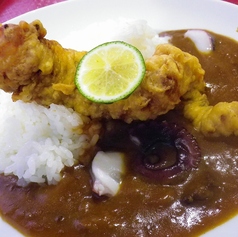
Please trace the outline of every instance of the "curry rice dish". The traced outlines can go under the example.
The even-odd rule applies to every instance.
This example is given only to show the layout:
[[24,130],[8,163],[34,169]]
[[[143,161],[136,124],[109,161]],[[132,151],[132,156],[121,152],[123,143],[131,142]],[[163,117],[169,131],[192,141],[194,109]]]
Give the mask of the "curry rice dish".
[[[238,202],[237,194],[238,178],[238,168],[237,129],[236,125],[237,113],[236,103],[237,97],[238,79],[237,42],[228,38],[211,32],[206,32],[212,37],[213,50],[206,54],[199,51],[190,39],[184,37],[186,30],[165,32],[161,34],[171,36],[170,44],[158,46],[155,55],[146,61],[147,75],[138,90],[142,100],[149,99],[148,94],[155,94],[149,86],[158,76],[157,88],[163,87],[160,99],[161,105],[165,97],[165,107],[155,104],[158,97],[150,103],[143,104],[144,112],[128,110],[124,109],[133,106],[130,99],[110,105],[96,105],[77,94],[67,76],[67,83],[61,81],[65,72],[72,74],[74,72],[54,68],[54,56],[62,57],[63,68],[67,68],[69,62],[74,66],[84,53],[70,51],[71,57],[65,56],[69,52],[56,46],[58,42],[47,41],[40,32],[45,31],[39,23],[32,28],[25,22],[21,27],[4,25],[1,29],[0,46],[6,44],[6,30],[20,34],[30,27],[33,39],[52,55],[51,50],[59,48],[52,57],[52,68],[39,68],[42,64],[34,64],[34,60],[30,60],[31,66],[25,68],[21,65],[26,71],[20,75],[9,70],[7,63],[16,63],[12,57],[0,66],[1,84],[2,89],[13,92],[13,100],[35,101],[46,106],[53,102],[58,102],[76,110],[80,107],[75,100],[91,106],[90,114],[83,114],[86,126],[80,131],[90,137],[94,136],[86,133],[92,125],[97,128],[91,133],[100,134],[99,138],[87,156],[81,155],[76,164],[62,170],[62,179],[55,185],[31,183],[24,187],[17,185],[17,177],[12,175],[0,175],[0,207],[2,218],[28,236],[176,236],[197,236],[222,223],[237,214]],[[92,191],[91,161],[98,150],[109,151],[118,151],[125,154],[126,170],[118,193],[113,197],[100,196]],[[26,56],[20,50],[24,40],[10,48],[15,55]],[[0,55],[2,63],[8,52],[4,49]],[[46,87],[55,93],[46,93]],[[152,108],[160,115],[156,117]],[[209,126],[205,123],[201,125],[203,121],[209,121]],[[40,96],[36,96],[35,90],[39,91]],[[44,53],[40,59],[45,60]],[[53,80],[53,87],[49,80]]]

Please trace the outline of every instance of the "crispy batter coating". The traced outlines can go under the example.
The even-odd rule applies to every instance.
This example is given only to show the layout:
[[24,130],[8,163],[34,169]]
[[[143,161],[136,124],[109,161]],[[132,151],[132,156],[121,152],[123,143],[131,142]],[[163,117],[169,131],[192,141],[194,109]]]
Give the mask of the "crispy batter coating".
[[126,99],[110,104],[100,104],[92,102],[81,95],[75,86],[74,81],[76,66],[85,53],[62,48],[60,44],[55,41],[45,39],[46,31],[40,21],[35,21],[30,24],[21,21],[19,25],[3,25],[0,29],[0,88],[9,92],[13,92],[13,100],[22,100],[26,102],[35,101],[40,104],[47,106],[53,103],[58,104],[62,104],[75,110],[81,114],[95,118],[107,118],[122,119],[127,122],[135,120],[141,120],[154,119],[159,115],[164,114],[175,107],[181,100],[182,96],[193,88],[198,88],[201,92],[204,87],[203,77],[204,72],[197,58],[169,44],[158,45],[154,55],[146,61],[146,74],[140,86]]
[[[73,81],[73,79],[77,64],[85,53],[72,50],[64,49],[55,41],[50,41],[45,39],[46,31],[41,22],[37,20],[29,24],[23,21],[18,24],[20,25],[3,25],[0,29],[0,87],[7,92],[13,92],[13,99],[16,100],[20,99],[27,102],[30,101],[35,101],[40,104],[47,105],[54,103],[63,104],[64,96],[73,92],[75,87]],[[60,91],[62,89],[62,94]]]
[[227,102],[220,102],[213,106],[209,105],[209,102],[206,95],[201,93],[197,90],[192,90],[184,96],[185,102],[184,112],[184,116],[192,121],[195,128],[201,132],[206,136],[218,137],[221,135],[223,136],[238,135],[238,101],[234,101],[229,103]]

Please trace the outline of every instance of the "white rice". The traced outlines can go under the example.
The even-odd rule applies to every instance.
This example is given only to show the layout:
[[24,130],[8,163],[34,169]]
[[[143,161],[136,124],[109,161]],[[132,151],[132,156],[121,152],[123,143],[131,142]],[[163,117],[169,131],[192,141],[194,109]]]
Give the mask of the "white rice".
[[108,20],[103,22],[99,22],[92,24],[85,28],[81,30],[73,31],[60,41],[64,47],[83,51],[84,50],[88,51],[101,44],[111,41],[123,41],[127,43],[131,44],[139,49],[144,57],[146,59],[152,56],[154,52],[157,45],[164,43],[168,43],[169,37],[158,37],[158,30],[151,28],[145,20],[140,20],[126,19],[122,18],[117,20]]
[[52,104],[49,109],[34,103],[25,103],[21,101],[12,102],[10,94],[0,91],[0,142],[0,172],[6,175],[13,174],[17,176],[19,185],[24,185],[30,182],[45,183],[54,184],[61,179],[60,171],[66,166],[71,167],[75,162],[75,158],[77,158],[89,141],[87,135],[80,135],[74,132],[73,129],[83,124],[79,115],[72,110],[59,105]]

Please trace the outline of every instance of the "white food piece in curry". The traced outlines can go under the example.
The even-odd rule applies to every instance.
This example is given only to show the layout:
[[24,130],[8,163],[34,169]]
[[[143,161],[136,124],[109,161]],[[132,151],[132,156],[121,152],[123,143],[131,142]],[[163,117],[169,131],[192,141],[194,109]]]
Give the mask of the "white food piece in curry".
[[92,163],[92,174],[94,181],[93,187],[93,191],[99,195],[99,196],[104,195],[108,196],[112,196],[116,195],[120,187],[120,185],[122,181],[122,175],[124,174],[125,170],[124,157],[123,153],[117,152],[107,152],[99,151],[94,158],[93,162]]
[[189,30],[183,35],[186,37],[190,38],[194,43],[199,51],[205,53],[210,53],[213,49],[213,44],[211,36],[206,32],[203,30],[199,30],[193,29],[195,30]]

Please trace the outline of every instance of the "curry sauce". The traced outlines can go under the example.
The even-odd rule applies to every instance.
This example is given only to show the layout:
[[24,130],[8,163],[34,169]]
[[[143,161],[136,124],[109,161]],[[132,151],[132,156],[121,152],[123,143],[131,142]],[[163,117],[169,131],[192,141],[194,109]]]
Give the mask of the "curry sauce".
[[[0,211],[3,218],[24,234],[31,237],[78,236],[156,236],[164,237],[197,236],[221,224],[238,213],[238,138],[234,136],[214,138],[205,137],[194,129],[189,121],[184,118],[181,109],[181,104],[175,109],[159,119],[177,123],[186,128],[196,139],[201,150],[202,158],[197,169],[191,171],[184,180],[169,184],[162,184],[158,181],[151,180],[140,175],[134,171],[132,166],[135,155],[123,132],[131,126],[119,121],[105,121],[106,126],[109,122],[114,129],[114,134],[105,132],[98,145],[98,149],[111,150],[122,150],[127,153],[127,171],[118,194],[113,197],[98,197],[92,191],[92,181],[90,173],[90,167],[79,164],[64,170],[62,179],[57,185],[53,186],[31,184],[26,187],[17,187],[16,182],[16,177],[0,175]],[[184,37],[184,31],[172,31],[164,33],[172,36],[171,43],[185,51],[197,56],[205,72],[206,90],[210,103],[214,104],[221,101],[229,101],[238,100],[238,43],[226,37],[209,32],[214,40],[214,50],[208,54],[203,54],[198,51],[192,41]]]

